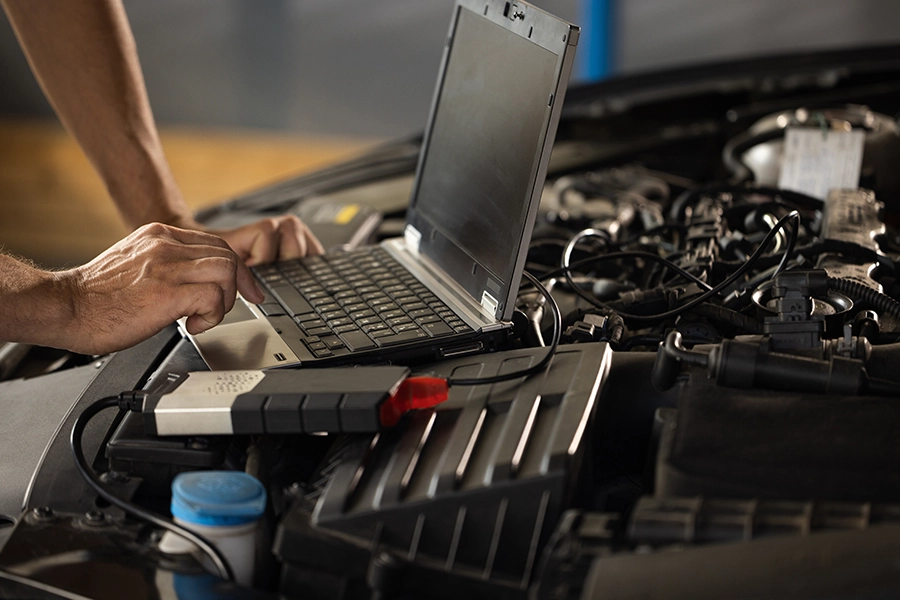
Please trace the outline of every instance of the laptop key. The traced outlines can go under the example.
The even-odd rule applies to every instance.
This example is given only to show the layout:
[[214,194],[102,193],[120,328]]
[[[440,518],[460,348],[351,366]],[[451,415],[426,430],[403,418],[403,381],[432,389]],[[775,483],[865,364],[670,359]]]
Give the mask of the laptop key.
[[436,315],[432,314],[430,315],[426,315],[415,319],[417,323],[422,324],[432,323],[436,322],[440,322],[442,320]]
[[345,309],[350,306],[356,306],[360,304],[360,300],[359,297],[354,295],[355,296],[349,296],[337,299],[337,304],[345,308]]
[[334,300],[329,296],[323,292],[323,295],[319,296],[314,294],[315,298],[310,298],[310,303],[314,306],[320,310],[328,310],[322,308],[322,307],[334,304]]
[[328,336],[329,337],[322,338],[327,347],[331,350],[333,350],[344,347],[343,341],[336,337]]
[[299,315],[294,317],[294,321],[301,325],[308,321],[319,319],[319,315],[316,312],[306,313],[307,314]]
[[327,322],[327,325],[333,329],[344,326],[355,324],[352,319],[345,317],[340,318],[335,318]]
[[353,314],[362,311],[368,310],[368,305],[361,303],[356,303],[352,304],[347,304],[343,306],[344,310],[348,313]]
[[359,330],[339,334],[341,338],[347,347],[352,351],[362,350],[375,347],[376,345],[365,333]]
[[308,296],[309,294],[324,293],[324,288],[314,282],[312,282],[297,286],[293,286],[297,289],[303,294]]
[[433,337],[445,335],[453,333],[453,329],[445,323],[441,322],[435,322],[433,323],[427,323],[422,325],[422,328],[426,331]]
[[332,333],[330,328],[326,327],[319,327],[305,330],[308,335],[316,336],[323,335],[328,335]]
[[399,306],[393,302],[389,302],[384,304],[372,305],[373,310],[374,310],[378,313],[382,314],[390,312],[399,310]]
[[405,289],[398,291],[394,292],[390,292],[390,296],[397,302],[408,301],[418,301],[418,297],[411,291],[407,289]]
[[278,285],[272,287],[272,292],[283,306],[294,316],[313,312],[313,308],[299,292],[291,286],[287,285]]
[[349,332],[358,331],[359,327],[355,324],[351,323],[347,323],[349,324],[340,325],[333,328],[336,333],[340,334]]
[[325,326],[325,321],[321,319],[314,319],[306,321],[299,323],[308,333],[310,329],[320,328]]
[[414,330],[418,330],[419,326],[414,323],[408,323],[404,324],[397,325],[393,328],[396,333],[401,333],[405,331]]
[[274,303],[266,303],[257,305],[265,316],[277,316],[286,314],[285,310],[281,306],[280,304]]
[[408,311],[422,309],[427,307],[427,305],[416,298],[410,298],[408,299],[404,299],[399,302],[404,309]]
[[366,317],[354,318],[354,322],[358,325],[364,328],[371,325],[381,324],[382,323],[381,319],[376,316]]
[[379,347],[380,347],[421,339],[428,339],[428,335],[424,332],[418,329],[400,332],[393,335],[380,337],[376,338],[376,341]]

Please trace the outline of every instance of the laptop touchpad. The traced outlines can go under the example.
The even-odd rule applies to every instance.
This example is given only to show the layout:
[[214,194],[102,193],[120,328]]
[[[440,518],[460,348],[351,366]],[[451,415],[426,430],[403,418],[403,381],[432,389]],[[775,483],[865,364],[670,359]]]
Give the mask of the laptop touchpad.
[[228,313],[225,316],[220,325],[224,325],[236,323],[244,321],[253,320],[257,318],[256,314],[253,313],[242,298],[238,297],[235,302],[233,309]]

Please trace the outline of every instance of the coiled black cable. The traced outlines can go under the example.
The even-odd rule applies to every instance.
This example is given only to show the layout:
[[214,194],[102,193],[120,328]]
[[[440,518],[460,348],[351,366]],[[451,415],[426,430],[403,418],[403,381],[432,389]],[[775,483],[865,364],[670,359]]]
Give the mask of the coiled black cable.
[[[766,235],[755,250],[740,267],[719,284],[684,304],[662,313],[651,315],[635,315],[616,311],[622,318],[638,322],[651,322],[677,316],[716,295],[736,281],[751,269],[766,251],[768,246],[779,232],[786,227],[789,221],[794,221],[795,231],[801,225],[798,211],[791,211],[779,220]],[[610,254],[584,259],[571,264],[564,264],[560,271],[568,274],[570,270],[585,265],[611,259],[614,255]],[[614,310],[602,302],[589,296],[585,293],[583,297],[593,305],[606,310]],[[794,246],[791,242],[782,258],[776,273],[781,271],[786,265],[787,259]],[[796,241],[796,232],[792,232],[792,240]]]
[[94,416],[105,409],[116,407],[127,408],[131,399],[137,400],[140,395],[130,394],[134,398],[122,397],[106,397],[88,406],[76,419],[70,437],[70,444],[78,471],[89,485],[103,498],[110,503],[131,514],[161,528],[187,539],[207,554],[222,578],[233,581],[233,573],[227,561],[216,548],[201,536],[163,517],[134,504],[119,498],[106,489],[90,468],[84,455],[82,440],[85,427]]

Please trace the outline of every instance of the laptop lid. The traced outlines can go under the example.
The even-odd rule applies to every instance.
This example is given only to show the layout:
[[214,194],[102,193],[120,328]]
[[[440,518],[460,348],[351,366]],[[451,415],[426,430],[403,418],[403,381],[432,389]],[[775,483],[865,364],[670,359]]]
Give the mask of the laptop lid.
[[455,7],[419,162],[407,219],[406,239],[413,249],[426,256],[498,320],[510,320],[525,260],[580,29],[526,3],[495,0],[459,0]]

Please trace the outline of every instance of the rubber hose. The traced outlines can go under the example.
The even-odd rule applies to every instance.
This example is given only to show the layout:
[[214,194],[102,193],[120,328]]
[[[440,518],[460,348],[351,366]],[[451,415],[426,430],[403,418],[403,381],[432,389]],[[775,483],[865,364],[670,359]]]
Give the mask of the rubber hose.
[[851,279],[828,277],[827,282],[829,288],[846,294],[852,298],[866,303],[872,306],[880,312],[887,313],[900,320],[900,303],[886,295]]

